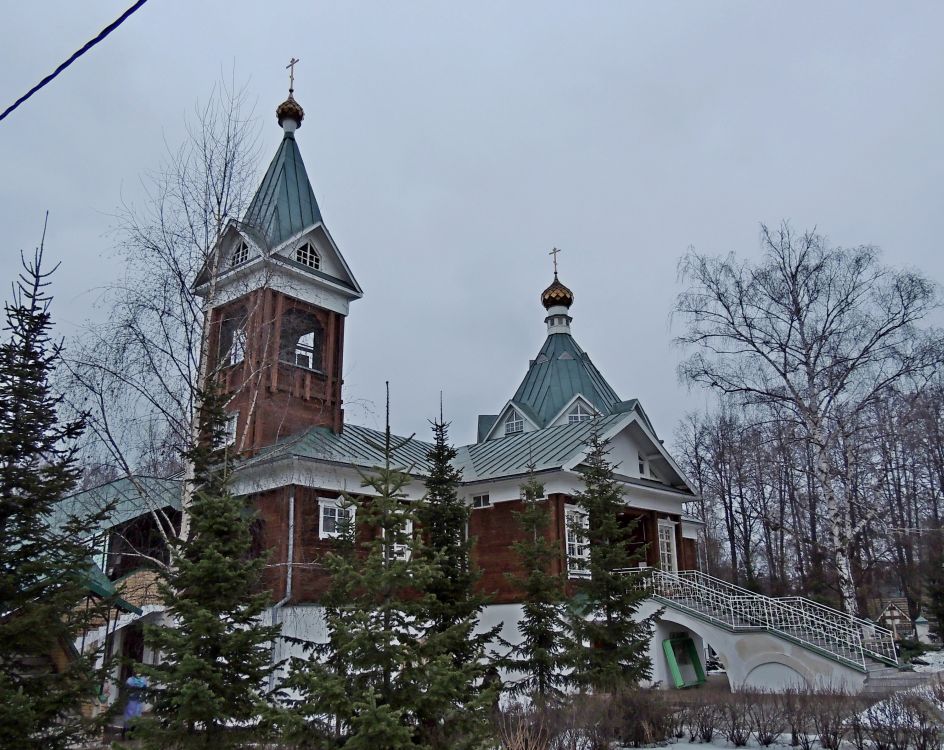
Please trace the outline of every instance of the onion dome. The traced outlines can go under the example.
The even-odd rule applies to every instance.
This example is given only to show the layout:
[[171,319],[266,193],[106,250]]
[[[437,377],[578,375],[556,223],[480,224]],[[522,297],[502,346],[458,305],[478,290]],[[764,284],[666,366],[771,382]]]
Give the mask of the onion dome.
[[541,301],[545,309],[549,310],[553,307],[561,306],[568,308],[574,303],[574,295],[572,291],[559,281],[555,272],[554,280],[548,288],[544,290],[541,296]]
[[284,121],[295,121],[295,128],[300,127],[304,116],[304,110],[293,97],[293,93],[290,91],[288,98],[276,108],[276,113],[279,125],[284,127]]

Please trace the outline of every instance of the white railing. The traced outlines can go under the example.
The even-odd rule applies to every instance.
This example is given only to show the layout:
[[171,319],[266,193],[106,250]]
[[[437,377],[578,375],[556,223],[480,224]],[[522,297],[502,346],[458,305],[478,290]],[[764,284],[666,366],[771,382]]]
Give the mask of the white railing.
[[640,584],[650,587],[655,596],[733,631],[763,630],[798,643],[867,672],[867,657],[894,664],[898,662],[891,632],[874,624],[801,597],[770,598],[697,571],[668,572],[655,569],[641,569],[646,578]]

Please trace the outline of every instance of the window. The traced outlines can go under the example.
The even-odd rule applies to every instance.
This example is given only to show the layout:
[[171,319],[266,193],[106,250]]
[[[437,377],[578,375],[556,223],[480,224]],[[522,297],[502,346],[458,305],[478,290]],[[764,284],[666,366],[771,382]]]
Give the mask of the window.
[[576,423],[591,420],[594,414],[588,408],[578,401],[575,406],[568,415],[568,423]]
[[487,494],[482,494],[480,495],[474,495],[472,498],[472,508],[484,508],[491,507],[490,496]]
[[247,261],[249,257],[249,250],[248,245],[245,241],[241,241],[234,250],[230,260],[231,267],[235,267]]
[[320,270],[320,257],[310,242],[306,242],[296,250],[296,260],[300,263],[316,270]]
[[508,416],[505,421],[505,434],[508,435],[523,432],[523,420],[520,414],[515,409],[511,409]]
[[354,505],[346,504],[343,500],[327,499],[319,499],[320,516],[319,533],[320,538],[336,538],[350,528],[354,521]]
[[587,513],[571,507],[565,511],[567,560],[568,573],[570,577],[589,577],[589,567],[590,548],[586,535],[586,531],[589,527]]
[[218,359],[219,363],[225,366],[230,366],[242,362],[245,356],[247,338],[245,328],[248,316],[245,306],[238,306],[225,311],[220,322],[219,335],[219,352]]
[[293,365],[320,372],[323,366],[322,360],[323,330],[315,314],[296,310],[290,310],[283,315],[281,327],[280,356],[280,361],[287,362]]
[[228,363],[230,366],[235,365],[243,361],[245,356],[247,334],[244,329],[240,328],[234,332],[231,345],[229,349]]
[[237,434],[238,412],[227,416],[224,428],[223,443],[223,447],[227,447],[235,445],[237,438]]
[[[391,557],[393,560],[408,561],[411,555],[410,543],[413,535],[413,522],[411,518],[403,518],[394,536],[393,542],[390,546]],[[385,536],[385,529],[381,529],[381,533]]]
[[675,550],[675,525],[670,522],[659,521],[658,528],[659,561],[661,570],[671,572],[677,571],[677,564]]
[[648,460],[640,453],[636,455],[638,455],[638,471],[640,477],[645,477],[649,475],[649,471]]

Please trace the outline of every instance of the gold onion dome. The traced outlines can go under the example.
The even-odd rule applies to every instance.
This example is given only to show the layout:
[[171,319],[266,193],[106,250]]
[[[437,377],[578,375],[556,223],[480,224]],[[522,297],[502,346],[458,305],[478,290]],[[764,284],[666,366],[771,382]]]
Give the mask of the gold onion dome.
[[285,119],[290,119],[296,121],[299,128],[304,117],[304,111],[300,104],[295,100],[291,91],[290,92],[288,98],[276,108],[276,113],[280,127]]
[[555,273],[554,280],[548,288],[544,290],[541,296],[541,301],[544,307],[549,310],[551,307],[562,306],[569,308],[574,303],[574,295],[572,291],[558,280],[557,274]]

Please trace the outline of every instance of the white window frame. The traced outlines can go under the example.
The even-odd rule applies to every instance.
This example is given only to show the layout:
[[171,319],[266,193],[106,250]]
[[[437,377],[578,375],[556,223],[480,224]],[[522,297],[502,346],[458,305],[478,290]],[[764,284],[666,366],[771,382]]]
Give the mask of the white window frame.
[[[411,545],[407,542],[405,543],[395,543],[391,545],[392,559],[405,562],[411,560]],[[406,539],[412,541],[414,528],[413,523],[413,519],[408,517],[403,519],[404,526],[403,533]],[[386,529],[381,528],[381,533],[385,538]]]
[[505,435],[517,434],[523,432],[524,426],[523,417],[516,409],[512,408],[504,422],[505,431]]
[[[668,520],[660,519],[657,526],[659,562],[660,569],[667,572],[674,573],[678,571],[678,555],[676,535],[676,523]],[[665,548],[663,542],[668,542],[669,548]],[[666,562],[669,562],[669,567],[666,567]]]
[[641,453],[637,453],[638,459],[638,466],[639,476],[643,478],[649,478],[651,475],[649,464],[649,460]]
[[305,242],[296,249],[295,256],[296,261],[315,270],[321,270],[321,258],[314,246],[311,242]]
[[473,495],[472,498],[471,507],[474,509],[490,508],[492,505],[489,493],[483,493],[485,494]]
[[594,412],[586,407],[582,402],[578,401],[573,408],[568,414],[568,424],[577,423],[590,420],[594,417]]
[[[349,524],[353,526],[355,519],[355,506],[340,499],[326,498],[319,498],[319,538],[324,539],[334,539],[340,536],[338,525],[342,518],[342,514],[346,513]],[[330,515],[336,528],[332,531],[327,531],[325,521],[326,515]],[[326,514],[326,510],[331,512]]]
[[589,529],[589,518],[587,512],[577,506],[565,505],[564,517],[565,521],[565,547],[568,578],[586,578],[590,576],[589,564],[590,556],[590,546],[588,538],[579,534],[576,529],[579,520],[580,528]]
[[244,361],[247,341],[247,334],[244,328],[240,327],[233,330],[233,336],[228,355],[227,363],[230,367],[238,364]]
[[248,261],[249,257],[249,249],[248,245],[245,241],[241,241],[234,250],[230,260],[231,267],[235,267]]
[[224,426],[223,447],[228,447],[236,445],[239,413],[238,411],[231,414],[227,415]]

